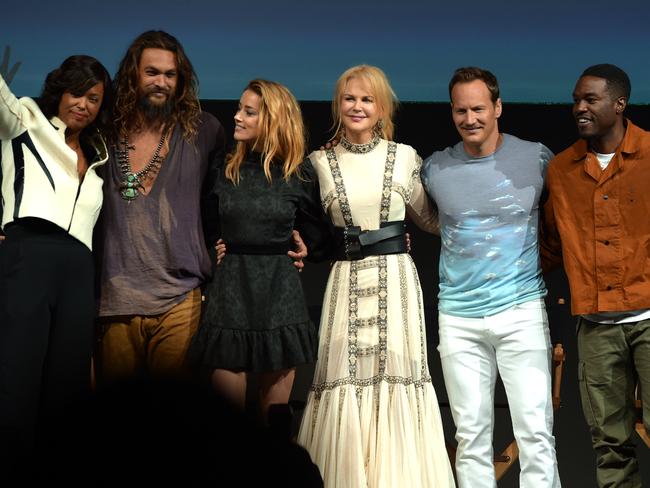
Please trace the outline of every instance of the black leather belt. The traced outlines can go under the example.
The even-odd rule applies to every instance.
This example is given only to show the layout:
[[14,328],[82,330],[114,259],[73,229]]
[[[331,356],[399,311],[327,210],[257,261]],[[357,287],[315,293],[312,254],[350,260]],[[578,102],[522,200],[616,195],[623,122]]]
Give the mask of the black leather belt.
[[226,254],[238,254],[261,255],[273,255],[286,254],[290,249],[291,242],[288,241],[283,243],[258,245],[248,244],[232,244],[226,243]]
[[357,260],[362,259],[368,256],[389,254],[406,253],[407,249],[405,236],[406,230],[406,225],[404,221],[382,222],[380,229],[362,231],[359,226],[350,226],[342,228],[335,228],[335,236],[337,243],[337,260]]

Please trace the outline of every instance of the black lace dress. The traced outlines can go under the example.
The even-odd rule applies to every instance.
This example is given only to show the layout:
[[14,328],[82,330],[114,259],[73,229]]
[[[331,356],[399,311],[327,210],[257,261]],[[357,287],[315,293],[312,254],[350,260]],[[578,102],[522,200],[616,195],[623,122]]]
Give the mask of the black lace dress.
[[272,165],[272,183],[266,179],[259,154],[252,153],[240,168],[240,182],[236,185],[226,179],[222,168],[217,171],[213,188],[210,194],[212,205],[218,207],[218,213],[212,209],[213,221],[218,218],[220,233],[227,245],[227,255],[217,268],[213,279],[207,286],[202,323],[190,347],[190,362],[208,369],[227,369],[236,371],[261,372],[287,368],[316,360],[318,343],[315,328],[309,318],[299,273],[286,253],[289,248],[292,230],[297,228],[308,247],[311,259],[325,259],[328,255],[331,242],[331,227],[321,207],[317,178],[309,159],[302,164],[299,177],[293,175],[287,182],[283,179],[281,165]]

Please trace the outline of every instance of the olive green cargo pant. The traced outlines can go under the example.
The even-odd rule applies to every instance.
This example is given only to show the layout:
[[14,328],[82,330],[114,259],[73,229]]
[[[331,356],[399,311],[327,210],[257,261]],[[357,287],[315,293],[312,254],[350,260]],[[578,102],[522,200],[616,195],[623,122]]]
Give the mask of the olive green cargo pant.
[[650,433],[650,320],[624,324],[597,324],[579,317],[578,324],[579,383],[584,415],[589,426],[597,459],[597,484],[603,488],[642,488],[635,450],[634,428],[637,415],[634,403],[634,391],[637,381],[641,384],[644,424]]

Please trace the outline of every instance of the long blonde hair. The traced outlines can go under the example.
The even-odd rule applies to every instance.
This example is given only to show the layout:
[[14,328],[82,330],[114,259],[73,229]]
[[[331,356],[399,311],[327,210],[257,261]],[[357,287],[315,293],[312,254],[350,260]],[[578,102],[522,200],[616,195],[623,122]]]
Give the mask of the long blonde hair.
[[334,95],[332,100],[333,132],[333,138],[340,138],[343,130],[342,117],[340,111],[341,98],[348,82],[352,79],[358,79],[364,82],[367,88],[373,96],[378,109],[381,115],[382,126],[377,127],[380,136],[387,140],[392,140],[394,135],[394,129],[393,116],[398,103],[397,98],[385,74],[380,68],[369,65],[358,65],[350,68],[343,73],[339,78],[335,86]]
[[287,88],[276,82],[260,79],[256,79],[249,82],[244,91],[250,90],[261,97],[259,116],[259,134],[252,147],[239,140],[235,148],[226,158],[225,176],[236,184],[239,180],[240,174],[240,167],[250,150],[257,151],[262,154],[264,171],[268,181],[272,180],[270,166],[274,161],[283,164],[283,176],[286,181],[293,174],[297,172],[304,159],[306,146],[305,139],[305,129],[300,108],[295,98]]

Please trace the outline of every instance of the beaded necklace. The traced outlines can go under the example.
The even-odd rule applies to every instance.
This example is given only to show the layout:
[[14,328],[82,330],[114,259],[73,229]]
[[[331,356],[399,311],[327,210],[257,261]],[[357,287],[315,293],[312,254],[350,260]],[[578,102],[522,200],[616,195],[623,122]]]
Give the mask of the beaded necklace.
[[378,145],[380,141],[380,137],[375,135],[368,143],[360,144],[353,143],[351,142],[343,136],[340,141],[341,146],[350,152],[357,154],[365,154],[371,151]]
[[124,148],[118,151],[118,160],[123,178],[120,184],[119,189],[121,197],[129,203],[137,198],[139,194],[139,189],[143,188],[143,182],[150,177],[150,173],[154,170],[159,171],[162,160],[160,153],[166,139],[166,131],[163,131],[159,142],[150,161],[145,166],[142,170],[134,173],[130,165],[128,135],[125,134],[122,143]]

